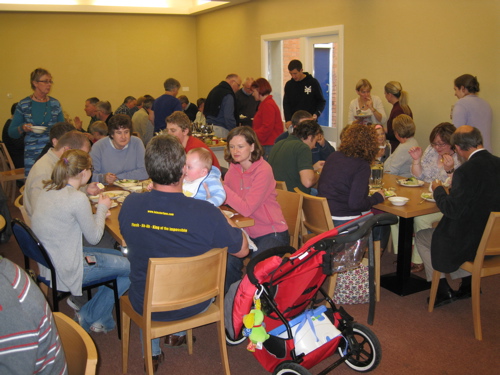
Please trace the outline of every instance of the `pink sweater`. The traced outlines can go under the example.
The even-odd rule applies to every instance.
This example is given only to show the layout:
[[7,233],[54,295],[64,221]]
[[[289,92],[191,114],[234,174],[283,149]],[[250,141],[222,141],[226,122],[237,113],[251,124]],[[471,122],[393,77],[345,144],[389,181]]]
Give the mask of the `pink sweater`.
[[263,158],[259,158],[245,173],[239,164],[231,164],[224,180],[224,187],[227,196],[226,203],[244,216],[253,218],[256,224],[245,229],[251,238],[256,238],[274,232],[282,232],[288,230],[287,225],[282,213],[281,208],[276,199],[277,194],[275,190],[276,184],[271,167]]

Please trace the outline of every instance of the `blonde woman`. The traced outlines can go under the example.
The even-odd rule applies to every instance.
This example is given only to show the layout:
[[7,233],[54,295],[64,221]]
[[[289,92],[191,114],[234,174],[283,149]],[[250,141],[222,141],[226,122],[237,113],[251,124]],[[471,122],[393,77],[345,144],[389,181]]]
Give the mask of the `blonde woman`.
[[[111,204],[110,197],[100,195],[95,215],[86,194],[80,191],[80,187],[87,183],[92,173],[92,161],[88,153],[80,150],[67,150],[56,164],[52,173],[51,180],[45,181],[44,190],[37,201],[32,220],[32,229],[49,253],[57,274],[58,290],[69,291],[74,296],[82,296],[82,284],[98,280],[108,276],[116,276],[119,296],[129,289],[130,282],[129,277],[130,265],[128,260],[118,251],[112,249],[88,248],[82,246],[82,234],[90,244],[97,244],[101,239],[104,229],[106,216]],[[101,286],[93,298],[80,308],[77,315],[80,324],[86,331],[106,332],[116,328],[112,313],[114,302],[113,290],[105,286]],[[40,272],[43,277],[50,279],[50,272],[40,265]]]
[[368,119],[367,124],[386,124],[387,118],[381,99],[377,96],[371,95],[372,85],[367,79],[360,79],[357,83],[355,88],[359,97],[351,101],[349,108],[348,121],[351,125],[355,120],[355,116],[364,115],[372,116]]
[[409,117],[413,118],[412,112],[408,104],[408,93],[402,89],[402,87],[400,83],[396,81],[390,81],[385,85],[384,90],[386,99],[393,107],[390,113],[389,117],[387,121],[387,138],[390,142],[392,147],[393,153],[400,143],[397,139],[394,134],[393,127],[393,122],[396,117],[402,114],[408,115]]

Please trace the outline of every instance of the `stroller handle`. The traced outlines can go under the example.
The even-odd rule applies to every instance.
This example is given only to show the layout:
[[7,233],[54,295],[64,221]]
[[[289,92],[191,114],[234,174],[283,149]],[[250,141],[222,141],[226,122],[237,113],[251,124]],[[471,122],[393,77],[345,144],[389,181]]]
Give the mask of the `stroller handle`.
[[247,266],[247,274],[250,281],[253,285],[257,285],[258,281],[254,273],[254,269],[257,264],[262,261],[268,258],[275,256],[279,256],[281,257],[289,253],[292,254],[297,250],[291,246],[280,246],[282,247],[277,247],[266,250],[260,253],[250,260]]
[[341,227],[338,227],[339,231],[338,235],[334,237],[328,237],[318,241],[315,247],[318,250],[323,250],[335,243],[339,244],[351,242],[355,242],[367,234],[372,227],[383,225],[390,225],[398,223],[398,217],[389,213],[384,213],[382,214],[378,214],[367,219],[364,223],[351,226],[347,223],[345,228]]

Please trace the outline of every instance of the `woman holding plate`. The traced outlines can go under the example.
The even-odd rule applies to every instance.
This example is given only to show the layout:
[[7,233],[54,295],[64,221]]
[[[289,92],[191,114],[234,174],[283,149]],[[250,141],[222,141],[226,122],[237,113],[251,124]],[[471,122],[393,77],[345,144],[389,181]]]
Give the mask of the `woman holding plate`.
[[363,123],[368,125],[373,124],[386,124],[387,118],[381,99],[377,96],[371,95],[372,85],[367,79],[360,79],[356,85],[356,91],[359,97],[352,100],[349,107],[348,122],[351,124],[358,118],[366,116],[366,119]]
[[[24,144],[24,160],[25,176],[27,177],[30,170],[43,149],[49,141],[49,130],[55,123],[64,121],[64,117],[61,106],[58,100],[49,96],[50,91],[53,84],[52,76],[46,69],[38,68],[33,71],[30,76],[31,87],[33,91],[33,94],[19,101],[8,131],[11,138],[18,139],[25,133]],[[34,133],[32,126],[38,126],[40,132]]]

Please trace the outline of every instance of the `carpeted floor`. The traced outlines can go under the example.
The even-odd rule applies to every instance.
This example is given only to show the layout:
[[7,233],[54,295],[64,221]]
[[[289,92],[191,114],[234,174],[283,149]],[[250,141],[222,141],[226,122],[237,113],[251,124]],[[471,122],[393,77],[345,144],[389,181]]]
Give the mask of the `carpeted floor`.
[[[384,289],[381,292],[381,301],[377,304],[374,325],[369,327],[375,332],[381,343],[383,354],[382,361],[373,374],[423,374],[458,375],[479,374],[483,375],[499,373],[500,363],[498,352],[500,348],[500,276],[493,276],[482,280],[481,313],[483,328],[483,341],[475,341],[472,323],[471,300],[463,300],[435,309],[433,313],[427,313],[427,291],[404,297],[400,297]],[[185,347],[174,349],[164,348],[166,362],[160,365],[158,374],[182,375],[187,374],[222,374],[215,324],[194,330],[194,334],[197,338],[193,355],[189,356]],[[98,374],[103,375],[121,374],[121,343],[114,331],[106,334],[91,333],[99,352]],[[246,349],[243,345],[228,348],[231,372],[238,375],[263,375],[267,373]],[[132,323],[128,374],[144,374],[138,328]],[[0,245],[0,254],[22,265],[22,256],[13,236],[8,243]],[[353,305],[344,307],[358,322],[366,325],[368,305]],[[382,274],[395,271],[394,254],[385,254],[382,258]],[[345,365],[341,365],[331,374],[351,374],[356,373]],[[331,361],[327,360],[310,371],[316,375],[328,364],[337,359],[336,354]],[[62,311],[70,316],[74,315],[73,310],[63,302]],[[11,212],[13,217],[21,217],[19,211],[12,205]],[[453,287],[458,288],[457,283],[452,283]]]

